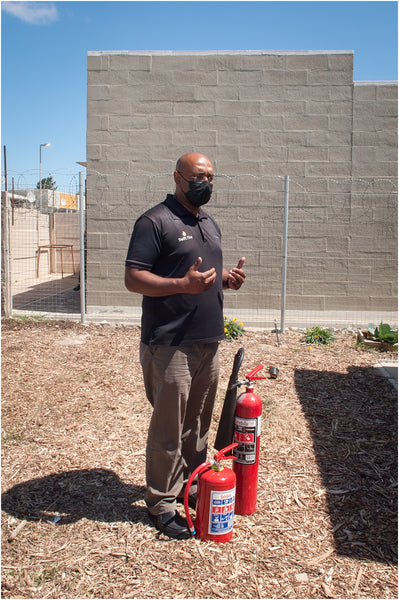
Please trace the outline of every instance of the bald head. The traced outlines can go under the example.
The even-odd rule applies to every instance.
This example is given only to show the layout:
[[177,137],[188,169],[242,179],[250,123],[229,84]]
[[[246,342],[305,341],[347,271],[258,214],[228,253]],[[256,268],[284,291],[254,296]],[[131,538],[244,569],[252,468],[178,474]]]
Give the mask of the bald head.
[[[176,171],[180,171],[186,169],[191,170],[198,166],[202,172],[207,172],[210,165],[213,173],[213,169],[211,161],[204,155],[200,153],[196,153],[188,153],[184,155],[179,158],[176,164]],[[201,170],[205,168],[205,171]]]

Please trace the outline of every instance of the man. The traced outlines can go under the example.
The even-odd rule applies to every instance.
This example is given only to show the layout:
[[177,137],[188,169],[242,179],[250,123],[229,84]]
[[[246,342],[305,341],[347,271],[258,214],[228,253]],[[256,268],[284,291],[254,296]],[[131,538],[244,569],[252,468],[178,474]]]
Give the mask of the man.
[[[218,342],[224,338],[223,288],[239,289],[246,278],[242,268],[246,258],[240,259],[236,268],[228,271],[222,266],[221,234],[217,222],[201,208],[211,198],[214,175],[212,163],[205,155],[190,152],[179,159],[174,172],[175,194],[167,196],[166,200],[145,212],[136,222],[131,238],[126,260],[125,283],[127,290],[143,294],[140,356],[146,393],[153,409],[147,440],[146,461],[147,492],[145,498],[149,516],[158,530],[173,538],[182,539],[191,537],[186,522],[176,510],[176,502],[183,497],[185,484],[193,470],[206,459],[208,434],[218,382]],[[196,484],[190,490],[190,505],[196,502]]]

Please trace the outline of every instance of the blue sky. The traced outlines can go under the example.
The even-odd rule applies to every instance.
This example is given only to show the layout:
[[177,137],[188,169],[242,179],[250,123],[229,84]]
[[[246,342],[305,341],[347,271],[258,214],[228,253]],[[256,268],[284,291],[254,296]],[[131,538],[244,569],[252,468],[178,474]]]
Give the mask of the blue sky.
[[49,141],[52,146],[42,149],[42,176],[53,175],[60,191],[75,192],[80,168],[75,162],[86,160],[86,59],[88,51],[111,50],[354,50],[354,81],[397,80],[397,1],[340,1],[336,2],[320,1],[218,2],[150,2],[119,1],[1,2],[2,78],[1,163],[4,177],[4,145],[7,151],[8,188],[13,177],[17,187],[35,186],[39,179],[40,145]]

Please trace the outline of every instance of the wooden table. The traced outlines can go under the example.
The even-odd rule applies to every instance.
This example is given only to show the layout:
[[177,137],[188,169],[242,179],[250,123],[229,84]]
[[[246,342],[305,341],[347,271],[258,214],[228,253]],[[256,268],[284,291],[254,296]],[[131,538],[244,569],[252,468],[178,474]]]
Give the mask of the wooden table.
[[73,274],[75,274],[75,268],[73,248],[73,244],[49,244],[47,245],[42,245],[38,246],[37,271],[37,277],[39,277],[39,273],[40,259],[41,253],[48,250],[60,250],[61,263],[61,267],[62,279],[64,275],[63,266],[63,251],[66,249],[70,250],[71,254],[73,271]]

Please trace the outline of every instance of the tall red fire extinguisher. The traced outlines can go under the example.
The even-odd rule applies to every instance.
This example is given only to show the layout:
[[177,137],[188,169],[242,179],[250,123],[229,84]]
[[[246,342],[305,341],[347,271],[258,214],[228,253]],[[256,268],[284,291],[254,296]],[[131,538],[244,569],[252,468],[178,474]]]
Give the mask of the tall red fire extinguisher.
[[[236,475],[230,468],[222,466],[220,461],[236,458],[231,455],[226,456],[227,452],[238,446],[236,442],[214,454],[214,461],[207,461],[195,469],[189,479],[185,489],[184,502],[187,523],[192,536],[196,535],[202,540],[211,540],[217,542],[227,542],[232,538],[236,483]],[[190,486],[198,474],[198,481],[195,529],[189,511],[188,499]]]
[[241,394],[237,400],[234,424],[233,441],[239,445],[234,451],[235,460],[233,464],[233,469],[236,475],[236,494],[235,513],[241,515],[248,515],[256,511],[257,505],[257,494],[259,458],[261,426],[262,400],[253,392],[253,381],[266,378],[256,375],[264,366],[260,365],[246,375],[245,380],[236,385],[246,385],[246,391]]

